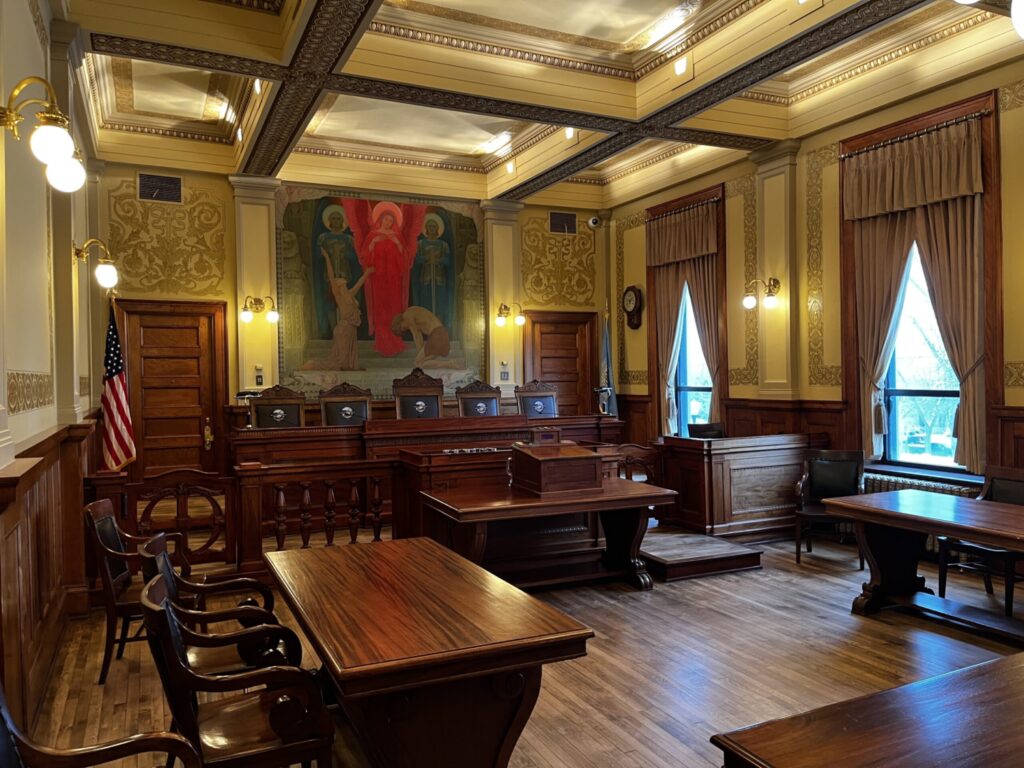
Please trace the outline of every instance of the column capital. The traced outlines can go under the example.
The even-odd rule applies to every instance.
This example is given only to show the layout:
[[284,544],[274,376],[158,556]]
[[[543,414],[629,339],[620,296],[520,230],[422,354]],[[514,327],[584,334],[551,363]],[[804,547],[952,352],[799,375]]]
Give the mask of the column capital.
[[233,175],[228,177],[236,196],[242,196],[254,198],[264,198],[272,200],[281,184],[280,179],[274,177],[250,175]]
[[797,154],[802,142],[798,139],[786,139],[774,143],[768,146],[750,153],[749,159],[758,165],[758,173],[786,164],[795,165]]
[[525,207],[523,203],[496,199],[482,200],[480,204],[483,212],[485,221],[513,221],[517,220],[519,212]]

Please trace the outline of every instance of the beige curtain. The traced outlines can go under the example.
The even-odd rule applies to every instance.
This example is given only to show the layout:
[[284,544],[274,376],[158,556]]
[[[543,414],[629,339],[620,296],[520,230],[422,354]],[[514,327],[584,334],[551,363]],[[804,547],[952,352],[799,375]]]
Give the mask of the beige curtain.
[[[683,266],[690,260],[718,253],[717,230],[718,205],[716,200],[662,216],[646,223],[646,260],[648,268],[654,270],[655,314],[659,374],[658,387],[662,400],[662,434],[672,434],[672,419],[676,408],[671,376],[674,372],[674,351],[678,346],[680,306],[688,268]],[[712,394],[713,404],[717,393],[713,388]],[[713,326],[717,329],[717,317]]]
[[960,400],[953,433],[958,437],[955,460],[974,473],[983,474],[985,469],[985,429],[983,285],[983,195],[974,195],[928,205],[917,210],[916,238],[928,288],[935,310],[942,341],[960,383]]
[[712,389],[709,422],[719,421],[720,413],[720,393],[714,385],[721,363],[719,349],[719,303],[716,260],[714,254],[683,261],[685,281],[689,288],[697,333],[712,381]]
[[910,211],[854,221],[854,254],[856,274],[856,299],[858,342],[858,364],[861,369],[861,390],[860,394],[863,450],[869,459],[879,459],[882,455],[887,422],[883,399],[883,384],[895,342],[895,322],[902,305],[909,251],[913,242],[914,216]]

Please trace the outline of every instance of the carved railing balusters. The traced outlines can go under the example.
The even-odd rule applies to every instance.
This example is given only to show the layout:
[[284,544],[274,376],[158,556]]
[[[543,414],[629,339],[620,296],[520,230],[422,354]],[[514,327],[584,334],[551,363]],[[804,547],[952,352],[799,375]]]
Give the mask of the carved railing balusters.
[[287,531],[287,518],[285,492],[286,484],[274,484],[276,492],[275,515],[275,530],[277,550],[283,550]]
[[310,536],[312,529],[312,518],[310,489],[311,483],[307,481],[299,483],[302,492],[300,508],[300,533],[302,541],[302,548],[308,548]]
[[359,501],[359,480],[353,479],[349,481],[350,490],[349,495],[349,507],[348,511],[349,519],[349,523],[350,543],[354,544],[357,540],[360,523],[361,511]]
[[371,495],[370,509],[372,516],[372,522],[375,542],[381,541],[381,530],[382,526],[381,513],[383,503],[381,492],[381,477],[370,477],[369,481],[371,485]]
[[324,507],[324,528],[326,540],[326,546],[332,546],[335,532],[336,500],[334,490],[334,480],[325,480],[326,492]]

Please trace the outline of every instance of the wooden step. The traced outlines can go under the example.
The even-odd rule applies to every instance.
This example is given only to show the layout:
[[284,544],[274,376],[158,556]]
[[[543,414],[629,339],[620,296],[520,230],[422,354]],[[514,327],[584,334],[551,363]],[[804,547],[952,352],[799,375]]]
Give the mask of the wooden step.
[[761,568],[761,550],[711,536],[658,527],[650,529],[646,534],[641,547],[641,554],[650,573],[659,580],[668,581],[722,573]]

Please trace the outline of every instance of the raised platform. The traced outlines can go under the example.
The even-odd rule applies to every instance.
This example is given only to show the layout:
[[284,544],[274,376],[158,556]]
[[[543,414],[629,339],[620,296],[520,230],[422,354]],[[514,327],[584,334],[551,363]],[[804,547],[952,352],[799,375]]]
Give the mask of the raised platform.
[[644,538],[640,553],[647,565],[648,571],[660,581],[670,581],[701,576],[761,568],[761,550],[715,537],[684,532],[680,529],[657,527],[648,530]]

